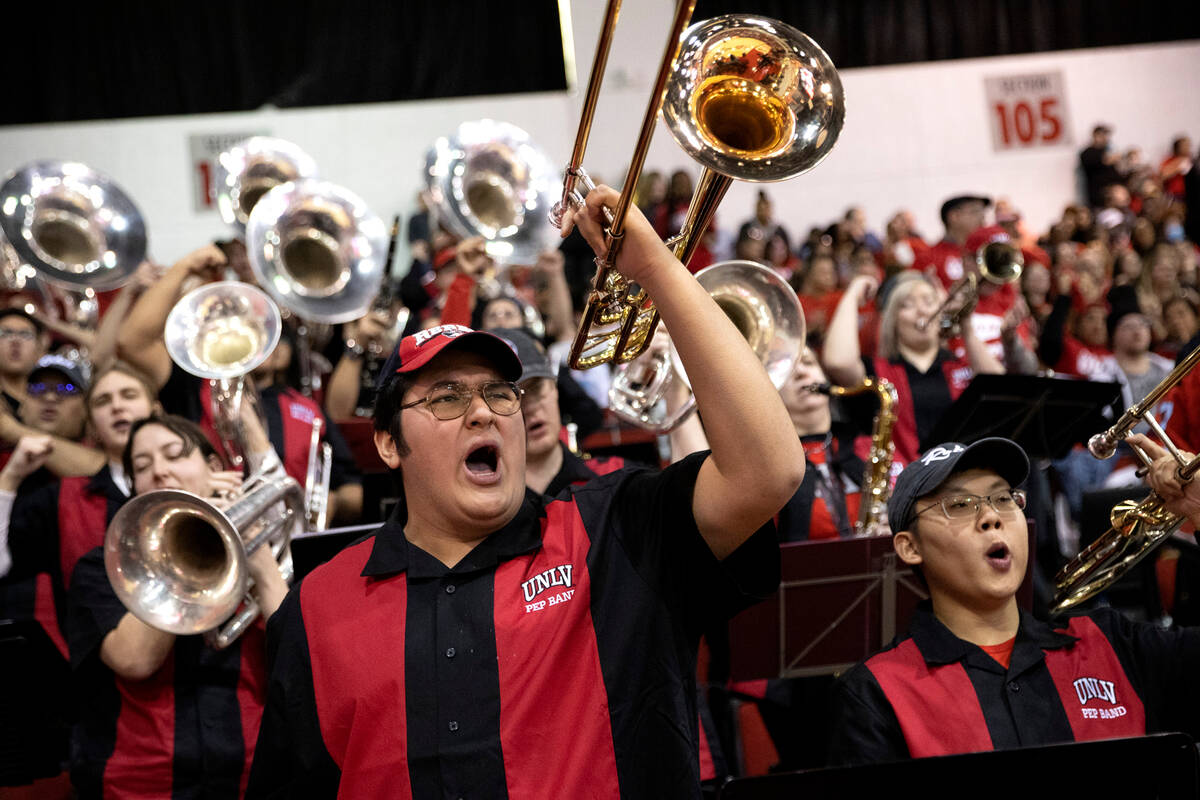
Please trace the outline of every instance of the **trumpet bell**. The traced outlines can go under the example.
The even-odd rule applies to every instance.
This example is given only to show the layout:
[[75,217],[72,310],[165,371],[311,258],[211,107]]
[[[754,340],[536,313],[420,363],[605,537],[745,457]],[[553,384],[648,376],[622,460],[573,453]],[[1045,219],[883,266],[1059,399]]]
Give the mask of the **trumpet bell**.
[[115,288],[128,280],[146,256],[147,238],[142,215],[127,194],[108,177],[77,162],[43,161],[26,165],[9,176],[0,188],[0,229],[20,259],[32,267],[49,282],[70,290],[92,289],[97,291]]
[[184,490],[160,490],[132,498],[120,510],[109,527],[104,546],[105,568],[117,596],[134,615],[150,626],[182,636],[214,629],[235,612],[247,590],[246,552],[241,537],[231,521],[207,502]]
[[307,180],[279,185],[267,193],[254,209],[247,227],[247,249],[251,267],[260,285],[280,304],[306,321],[335,324],[361,318],[369,309],[381,287],[390,237],[383,221],[368,208],[363,200],[347,189],[328,182]]
[[270,137],[251,137],[218,156],[215,180],[217,191],[217,207],[225,223],[234,226],[244,233],[253,209],[266,193],[281,184],[317,176],[316,162],[294,143]]
[[275,303],[259,289],[237,281],[228,281],[205,285],[185,295],[172,309],[167,319],[164,334],[165,343],[172,360],[190,374],[209,379],[228,380],[242,376],[262,364],[273,351],[279,340],[281,329],[281,318]]
[[494,258],[506,262],[532,264],[541,251],[557,246],[558,231],[549,221],[549,212],[559,197],[561,184],[559,171],[525,131],[512,124],[488,119],[462,123],[454,134],[437,140],[426,157],[425,180],[441,222],[453,233],[462,238],[481,236],[487,241],[487,250]]
[[1020,249],[1008,242],[999,241],[987,243],[976,252],[976,262],[982,277],[992,283],[1000,285],[1013,282],[1019,279],[1022,273],[1024,262],[1024,258]]
[[680,147],[704,166],[722,175],[753,182],[784,180],[813,168],[830,152],[844,124],[844,98],[840,77],[828,54],[807,35],[775,19],[749,15],[724,15],[697,23],[685,31],[661,113]]

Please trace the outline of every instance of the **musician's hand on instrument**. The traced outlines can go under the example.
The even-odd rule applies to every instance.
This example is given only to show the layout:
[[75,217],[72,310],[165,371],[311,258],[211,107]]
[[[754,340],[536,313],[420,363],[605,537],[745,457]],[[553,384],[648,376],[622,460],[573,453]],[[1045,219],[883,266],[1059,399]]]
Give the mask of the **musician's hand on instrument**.
[[213,503],[223,509],[228,506],[240,491],[243,480],[241,471],[216,471],[209,474],[209,495],[217,500]]
[[1013,306],[1004,316],[1001,329],[1001,336],[1006,339],[1014,336],[1022,323],[1031,315],[1027,304],[1023,297],[1018,296]]
[[[1170,511],[1193,519],[1200,515],[1200,485],[1192,481],[1185,483],[1180,480],[1178,474],[1179,464],[1166,448],[1144,434],[1132,434],[1125,439],[1128,445],[1142,450],[1151,461],[1144,479],[1151,489],[1163,499],[1165,504]],[[1192,454],[1180,450],[1185,463],[1196,457]]]
[[460,241],[456,246],[456,260],[460,268],[471,277],[477,279],[482,276],[489,267],[494,266],[494,262],[486,250],[486,243],[482,236],[477,236]]
[[0,472],[0,491],[16,492],[22,481],[43,466],[53,451],[53,438],[47,435],[33,435],[20,438],[8,462]]
[[186,255],[176,262],[172,269],[181,269],[192,275],[199,277],[207,281],[214,281],[222,279],[227,260],[223,252],[215,244],[209,244]]
[[[625,218],[623,238],[616,267],[625,278],[633,282],[640,282],[647,269],[653,269],[655,263],[661,263],[662,259],[675,260],[645,217],[636,206],[631,205]],[[607,253],[607,222],[604,210],[615,208],[621,196],[617,191],[605,185],[599,185],[589,192],[584,205],[576,210],[568,217],[563,229],[564,237],[576,226],[598,257],[604,257]]]

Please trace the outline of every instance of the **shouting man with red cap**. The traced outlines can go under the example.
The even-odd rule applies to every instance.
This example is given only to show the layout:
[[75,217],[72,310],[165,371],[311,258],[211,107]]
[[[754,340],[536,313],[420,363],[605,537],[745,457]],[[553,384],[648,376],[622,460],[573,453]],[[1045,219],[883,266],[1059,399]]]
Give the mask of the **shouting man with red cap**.
[[[401,481],[403,501],[383,528],[307,576],[268,624],[271,668],[269,698],[249,787],[250,797],[700,797],[695,694],[695,649],[704,626],[775,590],[780,574],[771,517],[798,488],[805,460],[797,438],[777,435],[790,421],[778,394],[732,323],[633,209],[616,267],[654,297],[689,373],[712,447],[660,472],[622,469],[553,499],[526,490],[520,360],[501,338],[459,326],[436,327],[402,340],[385,370],[375,410],[376,448]],[[599,186],[571,220],[598,253],[604,252],[603,209],[617,204],[616,191]]]

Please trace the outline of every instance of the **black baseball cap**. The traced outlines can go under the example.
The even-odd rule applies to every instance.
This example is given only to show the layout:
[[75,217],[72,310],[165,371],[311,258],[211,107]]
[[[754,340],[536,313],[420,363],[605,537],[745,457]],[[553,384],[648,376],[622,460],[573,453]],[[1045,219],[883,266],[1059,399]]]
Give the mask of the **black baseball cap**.
[[488,332],[477,331],[463,325],[447,324],[420,331],[402,339],[385,363],[380,372],[378,385],[381,387],[388,377],[394,374],[412,372],[426,365],[443,350],[449,347],[477,353],[489,359],[506,380],[515,382],[521,378],[522,366],[514,347],[506,341]]
[[60,373],[77,386],[82,392],[86,392],[88,388],[87,378],[82,368],[75,362],[70,359],[54,354],[48,354],[39,359],[27,378],[32,383],[38,374],[51,371]]
[[955,442],[947,442],[930,448],[917,460],[907,465],[898,478],[887,504],[888,520],[893,532],[907,530],[913,521],[913,507],[918,499],[933,492],[952,475],[973,468],[982,468],[996,472],[1013,487],[1019,486],[1028,477],[1029,461],[1023,450],[1011,440],[997,437],[988,437],[967,445]]
[[985,208],[991,206],[992,202],[990,198],[984,196],[974,195],[961,195],[948,198],[942,205],[940,211],[940,216],[944,226],[947,222],[948,214],[960,206],[972,202],[979,202],[983,204]]
[[504,340],[513,348],[520,360],[523,368],[520,379],[524,381],[536,378],[548,378],[552,380],[556,378],[555,372],[546,352],[532,336],[522,329],[492,329],[490,333]]

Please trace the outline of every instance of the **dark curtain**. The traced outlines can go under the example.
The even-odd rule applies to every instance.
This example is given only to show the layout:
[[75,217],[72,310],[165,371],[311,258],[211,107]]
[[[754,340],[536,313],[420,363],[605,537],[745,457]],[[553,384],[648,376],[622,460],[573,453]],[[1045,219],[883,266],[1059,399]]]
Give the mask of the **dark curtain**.
[[[289,107],[560,90],[566,87],[556,0],[347,0],[338,3],[315,0],[208,0],[202,3],[110,0],[85,4],[28,3],[7,17],[5,52],[12,92],[0,109],[0,125],[90,119],[250,110],[267,104]],[[782,19],[812,36],[842,68],[1200,38],[1200,19],[1191,0],[732,0],[698,0],[695,20],[726,13],[755,13]],[[626,0],[667,4],[671,0]]]
[[694,20],[730,13],[757,14],[783,20],[817,40],[839,68],[859,67],[1182,40],[1200,38],[1200,17],[1195,0],[836,0],[698,0]]
[[249,110],[268,105],[290,107],[561,90],[566,87],[557,6],[555,0],[520,0],[519,4],[486,0],[346,0],[334,3],[317,0],[206,0],[202,2],[159,2],[155,0],[112,0],[87,4],[21,3],[21,28],[9,14],[4,55],[15,92],[0,108],[0,124],[11,124]]

